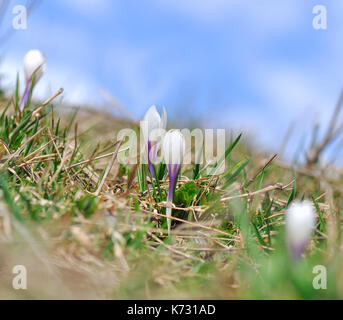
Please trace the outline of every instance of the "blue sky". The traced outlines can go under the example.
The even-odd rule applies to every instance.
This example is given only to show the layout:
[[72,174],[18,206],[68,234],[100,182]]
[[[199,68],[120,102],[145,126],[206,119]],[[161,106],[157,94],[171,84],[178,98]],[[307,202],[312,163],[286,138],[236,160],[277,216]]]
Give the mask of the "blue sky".
[[[0,71],[6,74],[6,84],[14,80],[16,71],[22,71],[22,58],[29,49],[40,49],[48,57],[48,70],[38,85],[36,95],[43,99],[62,86],[65,90],[64,99],[77,105],[86,103],[91,106],[101,106],[106,103],[100,92],[102,88],[110,93],[139,119],[151,104],[164,105],[173,119],[182,125],[187,118],[196,118],[207,128],[216,127],[249,131],[257,140],[271,148],[277,149],[290,123],[296,121],[294,142],[299,141],[315,122],[325,123],[343,85],[343,1],[255,0],[137,0],[128,1],[100,0],[43,0],[29,17],[27,30],[14,31],[10,39],[0,47],[2,60]],[[318,4],[326,5],[328,12],[328,30],[316,30],[312,28],[313,7]],[[2,30],[11,25],[11,7],[28,1],[10,1],[8,13],[1,26]]]

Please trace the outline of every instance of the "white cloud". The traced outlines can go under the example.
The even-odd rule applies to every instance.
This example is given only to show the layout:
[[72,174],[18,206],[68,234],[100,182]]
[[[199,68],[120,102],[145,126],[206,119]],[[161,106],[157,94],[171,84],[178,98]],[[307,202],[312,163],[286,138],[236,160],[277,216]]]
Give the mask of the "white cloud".
[[144,109],[162,99],[171,85],[170,80],[171,75],[169,74],[162,79],[152,79],[152,77],[149,73],[149,67],[155,58],[156,50],[153,48],[149,47],[145,49],[139,49],[126,44],[121,43],[107,49],[105,55],[102,59],[103,66],[114,75],[114,77],[120,81],[119,86],[123,88],[129,97],[129,100],[133,103],[129,106],[135,111]]
[[284,65],[282,66],[272,66],[264,67],[260,74],[260,81],[256,82],[256,88],[269,104],[273,105],[275,109],[292,113],[296,113],[309,107],[317,107],[327,102],[327,97],[326,93],[322,92],[321,83],[317,81],[313,74],[309,75],[303,70],[297,68]]
[[211,20],[220,17],[226,13],[235,6],[235,1],[231,0],[206,0],[202,1],[196,0],[186,0],[188,1],[180,0],[169,0],[163,1],[155,0],[155,3],[161,7],[168,8],[185,15],[190,16],[197,19],[204,20]]
[[304,21],[306,4],[298,0],[288,0],[280,1],[260,0],[258,1],[244,0],[163,0],[165,1],[155,0],[155,4],[162,9],[172,10],[177,13],[186,17],[202,22],[221,25],[223,22],[228,23],[235,19],[239,19],[242,24],[242,28],[247,27],[247,31],[255,35],[255,33],[261,31],[265,32],[265,36],[269,34],[274,34],[283,30],[288,31],[295,28]]
[[112,16],[113,12],[113,5],[115,1],[107,0],[71,0],[73,1],[67,0],[60,0],[61,5],[66,6],[66,7],[71,9],[71,10],[75,11],[76,14],[80,14],[80,13],[88,17],[93,17],[98,18],[107,15],[110,11]]

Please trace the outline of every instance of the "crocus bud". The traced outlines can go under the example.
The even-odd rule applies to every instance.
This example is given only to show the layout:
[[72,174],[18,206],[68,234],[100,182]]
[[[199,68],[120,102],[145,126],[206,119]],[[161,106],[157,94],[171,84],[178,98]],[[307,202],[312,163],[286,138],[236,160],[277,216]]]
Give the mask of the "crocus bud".
[[286,211],[286,238],[288,249],[292,258],[295,260],[299,259],[305,251],[310,239],[316,223],[315,212],[314,208],[311,202],[306,200],[299,202],[300,201],[295,201],[290,205]]
[[35,82],[36,82],[41,78],[44,73],[46,69],[46,59],[44,55],[38,50],[31,50],[29,51],[28,51],[24,58],[24,69],[26,80],[28,81],[33,79],[33,75],[35,75]]
[[171,217],[171,202],[172,204],[174,190],[179,170],[180,170],[183,159],[185,152],[185,140],[183,134],[178,130],[169,130],[164,137],[162,149],[164,158],[168,171],[169,176],[169,180],[168,205],[166,212],[167,218],[168,230],[168,234],[170,234],[171,220],[167,217]]
[[149,169],[151,173],[152,177],[154,177],[153,163],[156,159],[159,146],[159,141],[158,137],[155,131],[155,136],[153,130],[164,129],[166,128],[167,117],[165,107],[162,111],[162,115],[160,115],[156,109],[156,105],[152,105],[146,113],[143,120],[147,122],[147,131],[143,132],[145,141],[147,145],[148,159]]
[[25,89],[20,105],[20,110],[23,110],[29,97],[29,94],[32,88],[30,87],[35,85],[45,72],[46,68],[46,59],[44,55],[38,50],[31,50],[27,52],[24,58],[24,62],[25,84]]

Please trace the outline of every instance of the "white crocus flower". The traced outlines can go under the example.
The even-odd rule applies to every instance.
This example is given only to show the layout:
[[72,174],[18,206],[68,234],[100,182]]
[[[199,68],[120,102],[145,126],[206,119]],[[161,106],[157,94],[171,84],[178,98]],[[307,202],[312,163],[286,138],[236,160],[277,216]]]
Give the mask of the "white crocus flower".
[[168,234],[170,234],[171,220],[167,217],[171,217],[171,204],[173,200],[173,196],[178,174],[182,163],[185,152],[185,140],[183,134],[178,130],[169,130],[164,137],[162,149],[165,162],[168,170],[169,178],[169,189],[167,201],[168,201],[168,206],[166,211],[167,219],[168,230]]
[[154,177],[153,163],[156,159],[159,146],[159,139],[162,138],[158,136],[158,130],[165,129],[167,121],[167,115],[164,106],[162,110],[162,115],[159,114],[157,110],[155,105],[152,105],[146,113],[143,119],[147,124],[147,130],[142,132],[143,134],[147,149],[149,169],[151,173],[152,177]]
[[28,99],[31,90],[31,86],[33,86],[37,83],[44,73],[46,69],[46,59],[44,55],[38,50],[31,50],[27,52],[24,58],[24,65],[25,81],[26,85],[23,97],[20,106],[20,108],[22,111]]
[[311,202],[307,200],[302,201],[295,201],[290,205],[286,211],[286,215],[285,219],[286,223],[286,238],[288,249],[293,259],[296,260],[300,258],[305,251],[310,239],[316,223],[315,212],[314,208]]
[[35,74],[35,82],[36,82],[41,78],[44,73],[46,69],[46,59],[44,55],[38,50],[32,50],[28,51],[24,58],[24,70],[27,81],[29,79],[33,80],[32,79],[34,74]]

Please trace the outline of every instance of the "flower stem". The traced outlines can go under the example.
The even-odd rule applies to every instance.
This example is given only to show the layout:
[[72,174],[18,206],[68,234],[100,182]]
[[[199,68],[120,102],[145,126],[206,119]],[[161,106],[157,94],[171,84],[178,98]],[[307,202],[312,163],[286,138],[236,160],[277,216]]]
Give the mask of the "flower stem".
[[154,172],[153,165],[151,159],[151,155],[150,155],[152,148],[152,146],[151,141],[148,141],[148,160],[149,170],[151,174],[152,178],[154,178]]
[[167,210],[166,208],[167,222],[168,232],[168,236],[170,235],[171,223],[171,219],[168,217],[171,217],[171,214],[172,210],[171,205],[168,205]]
[[29,96],[31,84],[31,82],[29,78],[26,82],[26,86],[25,89],[20,105],[20,109],[22,112],[27,102]]
[[172,212],[172,208],[171,203],[172,205],[174,191],[179,169],[180,169],[180,166],[176,165],[172,166],[174,167],[170,166],[168,169],[169,173],[169,188],[167,200],[168,202],[168,206],[166,212],[167,217],[168,235],[170,235],[171,223],[171,219],[168,217],[170,217]]

